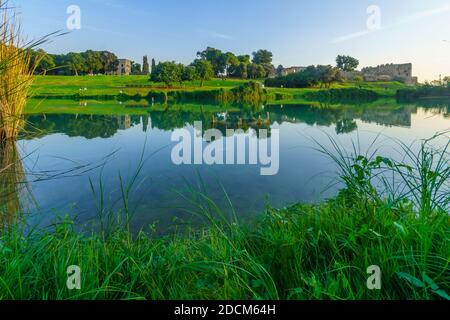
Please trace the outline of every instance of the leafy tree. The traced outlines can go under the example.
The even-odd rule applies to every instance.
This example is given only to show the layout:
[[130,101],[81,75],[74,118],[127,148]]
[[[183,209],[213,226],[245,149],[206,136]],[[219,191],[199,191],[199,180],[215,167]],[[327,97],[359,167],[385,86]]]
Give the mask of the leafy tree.
[[192,65],[195,69],[200,80],[201,81],[200,86],[203,87],[205,81],[211,79],[214,75],[214,70],[212,64],[208,61],[200,59],[196,59]]
[[249,77],[248,72],[248,68],[249,64],[246,64],[242,62],[241,63],[238,69],[237,77],[238,77],[242,79],[248,79]]
[[193,81],[199,78],[196,68],[193,66],[183,66],[182,74],[181,79],[183,81]]
[[223,73],[224,73],[227,66],[227,62],[226,55],[223,54],[222,51],[211,47],[209,47],[205,50],[197,53],[197,56],[201,59],[210,62],[213,68],[214,73],[217,77],[218,76]]
[[156,66],[156,62],[154,58],[152,58],[151,72],[153,72],[154,69],[155,71]]
[[181,82],[181,75],[182,75],[180,66],[174,62],[161,62],[156,66],[154,74],[152,76],[152,80],[158,82],[163,82],[168,87],[170,87],[173,82],[177,83]]
[[142,74],[142,71],[141,64],[134,62],[132,64],[131,73],[135,75]]
[[359,61],[356,59],[350,56],[339,55],[336,59],[337,67],[339,69],[347,72],[354,71],[359,65]]
[[279,65],[276,69],[276,73],[279,75],[283,72],[284,68],[284,67],[283,65]]
[[148,58],[149,57],[145,56],[143,58],[142,73],[146,75],[150,74],[150,68],[148,60]]
[[261,64],[251,63],[250,65],[249,63],[247,70],[248,74],[248,78],[253,79],[257,79],[266,77],[267,72],[263,65]]
[[241,55],[237,57],[240,62],[245,64],[247,65],[251,63],[250,56],[251,55]]
[[236,76],[236,72],[238,71],[238,67],[240,66],[240,62],[237,56],[230,52],[228,52],[224,55],[224,59],[226,60],[226,72],[227,76]]
[[85,60],[86,65],[88,73],[91,74],[99,73],[102,69],[103,65],[101,57],[101,53],[96,51],[89,50],[85,52],[82,55]]
[[87,63],[83,55],[79,53],[74,53],[72,52],[62,57],[62,59],[61,64],[57,63],[59,65],[66,65],[73,74],[78,76],[81,73],[83,73],[87,71]]
[[100,57],[102,64],[103,73],[113,73],[117,70],[119,63],[117,56],[115,54],[108,51],[103,51],[100,53]]
[[252,62],[255,64],[272,64],[273,54],[273,53],[267,50],[258,50],[258,51],[253,53],[253,58]]
[[239,78],[246,79],[248,78],[248,66],[251,62],[250,56],[248,55],[242,55],[237,57],[240,63],[238,67],[236,69],[233,75],[234,76]]
[[322,66],[324,65],[320,65],[316,67],[317,72],[318,80],[321,84],[321,86],[324,86],[328,88],[330,87],[332,83],[337,82],[341,80],[341,75],[339,69],[335,68],[334,68],[330,65]]
[[40,49],[35,52],[33,52],[31,56],[33,66],[36,61],[40,61],[39,62],[37,66],[35,66],[35,71],[36,73],[46,75],[48,71],[55,68],[56,64],[53,56],[48,54],[47,54],[44,50]]
[[[268,77],[271,73],[275,73],[275,70],[272,64],[273,55],[271,51],[265,50],[257,50],[259,51],[253,53],[253,61],[252,59],[253,64],[259,65],[263,67],[264,71],[263,74],[259,74],[258,78]],[[258,67],[258,73],[262,69]],[[248,74],[251,74],[250,70]]]

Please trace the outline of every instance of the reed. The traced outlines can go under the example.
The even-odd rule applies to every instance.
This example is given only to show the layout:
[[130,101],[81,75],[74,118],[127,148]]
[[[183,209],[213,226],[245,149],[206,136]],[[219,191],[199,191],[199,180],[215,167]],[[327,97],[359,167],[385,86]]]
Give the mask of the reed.
[[13,8],[9,7],[7,2],[0,0],[0,11],[2,18],[0,25],[0,143],[5,143],[5,141],[15,139],[24,125],[23,112],[33,79],[34,67],[38,63],[31,63],[32,57],[30,43],[26,43],[21,34],[20,23]]

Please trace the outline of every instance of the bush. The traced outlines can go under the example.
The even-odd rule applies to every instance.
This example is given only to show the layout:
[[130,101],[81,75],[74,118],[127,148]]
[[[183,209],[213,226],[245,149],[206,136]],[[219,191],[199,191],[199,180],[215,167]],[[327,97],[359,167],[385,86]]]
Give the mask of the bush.
[[312,92],[307,92],[304,97],[309,100],[314,100],[324,102],[368,102],[378,100],[379,96],[377,92],[371,90],[356,88],[344,88],[340,89],[335,89],[323,90]]
[[450,87],[440,86],[424,85],[416,88],[406,89],[401,89],[397,91],[397,99],[404,101],[408,101],[422,98],[427,97],[450,97]]

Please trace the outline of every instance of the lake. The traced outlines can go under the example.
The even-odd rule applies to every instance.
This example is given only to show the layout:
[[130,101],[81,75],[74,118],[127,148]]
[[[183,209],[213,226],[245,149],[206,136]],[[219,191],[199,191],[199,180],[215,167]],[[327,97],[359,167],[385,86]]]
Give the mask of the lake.
[[[121,183],[125,185],[141,167],[129,196],[129,205],[133,213],[132,228],[137,230],[156,223],[159,232],[168,232],[175,226],[181,226],[198,220],[191,215],[199,210],[194,203],[199,196],[194,191],[204,192],[226,213],[234,212],[243,220],[262,213],[266,206],[282,207],[299,202],[316,203],[335,195],[341,186],[336,183],[336,169],[331,160],[316,150],[318,143],[329,148],[331,136],[349,150],[356,141],[364,152],[377,139],[372,149],[377,148],[383,156],[402,158],[396,139],[407,144],[433,136],[436,132],[448,130],[450,126],[449,103],[434,101],[418,104],[402,104],[381,100],[370,105],[331,105],[310,104],[269,105],[257,107],[235,106],[228,108],[204,105],[147,106],[136,103],[129,105],[113,101],[108,102],[106,115],[101,115],[103,102],[46,101],[42,113],[35,110],[28,115],[26,132],[17,144],[25,171],[27,191],[20,192],[22,205],[30,223],[46,226],[52,223],[57,216],[66,215],[73,217],[79,226],[98,226],[100,207],[115,212],[123,207]],[[193,133],[193,122],[202,120],[206,128],[217,128],[224,132],[226,128],[261,129],[280,129],[280,165],[278,175],[261,177],[259,165],[175,165],[171,160],[171,152],[176,143],[170,140],[173,130],[184,128]],[[448,140],[448,135],[435,140],[436,145],[444,145]]]

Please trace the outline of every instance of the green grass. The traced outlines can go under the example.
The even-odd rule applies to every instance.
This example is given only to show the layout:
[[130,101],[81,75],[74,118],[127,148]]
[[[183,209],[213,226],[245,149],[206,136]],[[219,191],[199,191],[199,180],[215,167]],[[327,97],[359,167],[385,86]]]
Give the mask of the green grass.
[[[0,299],[337,299],[448,299],[450,290],[449,263],[450,259],[449,226],[449,185],[450,169],[447,149],[438,151],[431,149],[426,141],[418,153],[406,146],[400,145],[411,160],[406,164],[377,156],[362,155],[356,148],[353,153],[347,153],[332,139],[333,150],[320,149],[336,162],[344,188],[337,198],[318,205],[297,205],[280,210],[268,208],[266,213],[254,223],[242,224],[234,218],[230,222],[207,196],[193,190],[181,194],[198,207],[194,212],[204,217],[208,223],[207,227],[164,237],[156,237],[151,226],[134,237],[128,232],[127,223],[105,223],[104,231],[92,234],[80,234],[74,231],[72,222],[68,220],[60,221],[52,231],[33,231],[24,237],[20,226],[11,226],[0,235]],[[79,265],[82,271],[81,290],[69,291],[66,286],[67,268],[71,265]],[[368,277],[367,267],[378,265],[382,271],[382,290],[369,290],[366,285]],[[128,196],[136,177],[122,189],[124,208],[121,215],[128,220],[127,203]],[[395,176],[402,182],[403,188],[395,188],[390,179],[384,179],[379,171]],[[111,217],[114,213],[99,206],[99,215]],[[378,192],[374,186],[376,181],[384,184],[383,192]]]
[[[338,89],[359,88],[376,92],[380,97],[384,98],[391,97],[391,98],[395,97],[398,90],[403,89],[408,87],[402,83],[396,82],[347,82],[345,83],[339,83],[331,85],[331,89]],[[291,99],[303,99],[307,94],[316,92],[322,90],[327,90],[323,88],[318,87],[314,88],[300,88],[296,89],[290,88],[267,88],[269,93],[282,95],[286,100]]]
[[[144,98],[150,90],[155,92],[182,91],[215,90],[222,88],[228,90],[249,82],[248,80],[230,79],[225,80],[219,79],[215,79],[205,82],[205,86],[201,88],[200,81],[186,82],[181,85],[177,84],[173,84],[173,88],[168,89],[161,83],[151,83],[148,76],[41,76],[37,76],[34,82],[32,90],[32,95],[40,98],[54,97],[65,98],[77,95],[92,97],[117,97],[122,92],[128,96],[140,95]],[[360,87],[363,89],[372,90],[382,97],[395,97],[397,90],[407,87],[399,82],[381,82],[361,83],[347,82],[349,83],[334,84],[331,88],[349,88]],[[290,89],[273,88],[267,88],[269,93],[276,94],[283,96],[285,100],[290,99],[302,99],[306,93],[319,90],[321,88]],[[85,91],[80,89],[88,89]]]
[[[150,90],[162,91],[187,90],[185,91],[202,90],[212,90],[220,88],[231,88],[236,87],[249,81],[239,80],[225,80],[217,79],[206,81],[204,87],[200,88],[200,81],[186,82],[180,87],[179,84],[173,84],[173,88],[167,89],[163,83],[153,83],[149,81],[149,76],[138,76],[40,76],[36,76],[33,86],[32,95],[40,97],[69,97],[80,93],[87,96],[118,96],[121,91],[126,94],[131,95],[139,94],[145,97]],[[85,88],[89,89],[86,91],[79,91]]]

